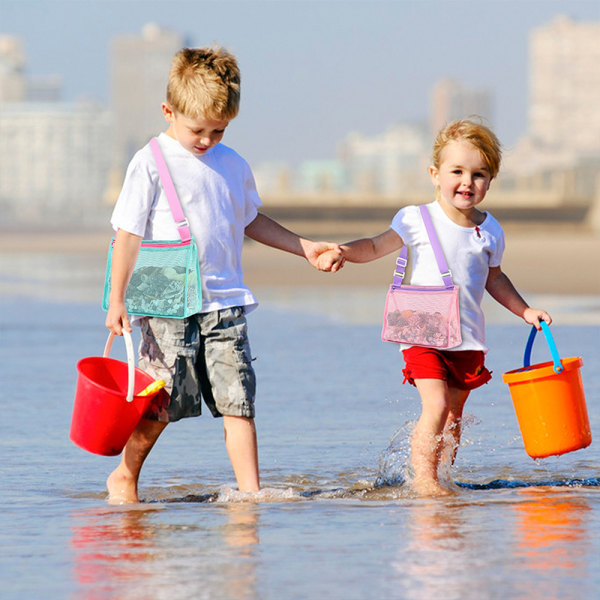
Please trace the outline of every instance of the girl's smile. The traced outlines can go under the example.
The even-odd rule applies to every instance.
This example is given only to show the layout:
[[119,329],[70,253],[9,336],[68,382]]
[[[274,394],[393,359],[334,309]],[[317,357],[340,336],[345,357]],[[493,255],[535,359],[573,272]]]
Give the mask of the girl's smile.
[[452,141],[446,145],[442,151],[439,168],[430,167],[431,180],[438,191],[438,198],[441,205],[448,216],[459,224],[467,226],[478,224],[479,218],[474,216],[479,212],[475,208],[485,197],[492,178],[488,167],[480,151],[467,141],[462,139]]

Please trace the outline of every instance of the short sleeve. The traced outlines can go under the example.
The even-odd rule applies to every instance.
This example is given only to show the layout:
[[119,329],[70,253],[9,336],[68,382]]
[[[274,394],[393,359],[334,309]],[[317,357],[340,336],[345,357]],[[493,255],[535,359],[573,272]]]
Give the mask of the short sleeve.
[[400,236],[406,245],[411,246],[416,243],[419,232],[420,221],[418,215],[418,207],[413,205],[412,205],[401,208],[394,216],[390,227]]
[[503,256],[505,249],[505,240],[504,233],[501,227],[498,226],[499,231],[495,234],[495,243],[489,259],[489,267],[499,267],[501,264]]
[[258,213],[258,208],[263,204],[258,193],[254,177],[250,167],[247,163],[244,163],[244,187],[245,209],[245,216],[244,227],[248,226],[256,217]]
[[123,185],[118,199],[112,214],[111,223],[115,230],[122,229],[130,233],[144,237],[147,227],[150,212],[160,193],[160,186],[157,185],[158,175],[154,162],[147,160],[145,148],[135,155],[128,167]]

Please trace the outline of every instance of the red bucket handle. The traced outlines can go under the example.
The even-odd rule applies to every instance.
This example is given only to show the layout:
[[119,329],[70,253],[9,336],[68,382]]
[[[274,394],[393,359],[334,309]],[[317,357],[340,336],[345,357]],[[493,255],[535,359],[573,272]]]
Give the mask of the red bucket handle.
[[[125,343],[127,355],[128,369],[128,389],[126,398],[127,402],[131,402],[133,399],[133,394],[135,379],[135,361],[132,338],[130,333],[123,329],[123,336]],[[107,358],[109,355],[115,335],[111,330],[104,349],[103,357]]]

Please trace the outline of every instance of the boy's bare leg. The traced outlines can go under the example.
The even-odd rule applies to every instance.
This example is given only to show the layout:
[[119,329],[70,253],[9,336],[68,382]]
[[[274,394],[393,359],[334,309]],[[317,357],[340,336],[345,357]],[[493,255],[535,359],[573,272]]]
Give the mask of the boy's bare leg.
[[167,423],[146,419],[142,419],[130,437],[123,451],[120,464],[107,478],[108,502],[113,504],[139,503],[138,492],[138,483],[140,472],[145,460],[164,429]]
[[449,391],[445,381],[434,379],[414,380],[420,394],[422,403],[422,410],[421,415],[414,429],[411,441],[411,460],[414,476],[412,487],[419,495],[430,496],[448,495],[451,491],[439,483],[438,476],[438,470],[443,444],[442,434],[449,414]]
[[259,491],[260,487],[259,476],[257,439],[254,419],[244,417],[224,416],[224,427],[225,443],[238,485],[238,489],[245,492],[252,491]]

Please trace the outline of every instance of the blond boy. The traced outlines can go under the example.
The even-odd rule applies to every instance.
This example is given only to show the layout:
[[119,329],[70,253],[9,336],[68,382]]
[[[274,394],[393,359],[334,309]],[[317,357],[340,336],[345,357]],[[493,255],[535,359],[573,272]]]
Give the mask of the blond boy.
[[[138,502],[138,479],[145,459],[169,422],[200,415],[202,397],[215,417],[223,416],[226,446],[240,491],[257,491],[259,487],[257,440],[254,419],[255,374],[251,362],[245,315],[257,306],[256,298],[243,282],[241,252],[245,235],[259,242],[304,257],[316,268],[318,255],[326,250],[340,251],[335,244],[307,241],[257,211],[261,203],[249,165],[236,152],[220,143],[230,122],[238,113],[240,97],[240,74],[235,57],[221,48],[185,49],[174,57],[170,72],[166,99],[161,108],[169,127],[158,139],[190,228],[198,247],[202,285],[202,312],[187,319],[141,318],[140,367],[155,377],[167,381],[165,391],[141,421],[126,445],[120,463],[107,479],[109,501],[116,503]],[[124,304],[124,296],[142,239],[178,239],[178,233],[159,182],[158,171],[148,144],[136,153],[128,168],[123,187],[111,220],[116,233],[111,279],[112,285],[106,326],[116,334],[131,330],[131,323]]]

